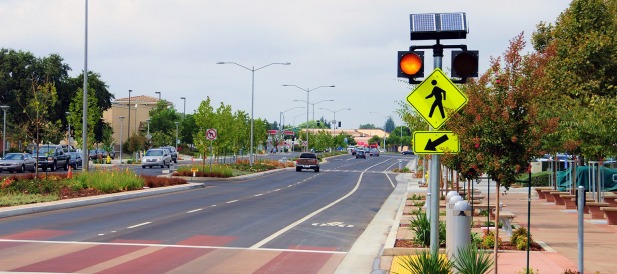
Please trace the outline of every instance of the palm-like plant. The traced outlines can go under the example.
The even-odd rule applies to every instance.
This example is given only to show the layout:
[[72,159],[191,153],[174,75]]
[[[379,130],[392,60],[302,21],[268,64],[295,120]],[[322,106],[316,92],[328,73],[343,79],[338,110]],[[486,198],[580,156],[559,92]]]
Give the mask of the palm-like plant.
[[430,253],[426,250],[424,250],[419,252],[414,255],[405,256],[400,264],[401,267],[413,274],[447,274],[451,273],[452,262],[448,261],[446,256],[443,254],[434,253]]
[[488,272],[492,270],[494,263],[494,261],[490,253],[478,250],[477,246],[470,244],[462,248],[458,249],[458,253],[453,259],[453,265],[454,269],[456,269],[458,273],[465,274],[483,274]]

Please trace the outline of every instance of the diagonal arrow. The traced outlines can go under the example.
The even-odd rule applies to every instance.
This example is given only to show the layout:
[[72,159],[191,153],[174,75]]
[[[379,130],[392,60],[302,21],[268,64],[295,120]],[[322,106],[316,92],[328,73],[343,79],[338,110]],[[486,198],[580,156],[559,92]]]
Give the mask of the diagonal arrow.
[[436,151],[438,146],[445,142],[449,139],[446,133],[444,135],[438,138],[434,141],[433,142],[430,138],[428,141],[424,149],[424,150],[431,151]]

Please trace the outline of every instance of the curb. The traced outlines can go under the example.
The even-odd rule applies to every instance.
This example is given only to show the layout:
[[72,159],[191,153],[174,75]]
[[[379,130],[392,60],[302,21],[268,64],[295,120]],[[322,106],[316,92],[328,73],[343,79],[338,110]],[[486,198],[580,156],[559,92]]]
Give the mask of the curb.
[[180,185],[158,188],[154,188],[132,191],[102,195],[91,197],[87,197],[55,201],[42,203],[0,208],[0,218],[10,217],[28,214],[44,212],[61,209],[64,209],[97,204],[115,201],[127,200],[138,197],[144,197],[186,190],[198,188],[203,188],[204,184],[194,183],[189,183],[185,185]]

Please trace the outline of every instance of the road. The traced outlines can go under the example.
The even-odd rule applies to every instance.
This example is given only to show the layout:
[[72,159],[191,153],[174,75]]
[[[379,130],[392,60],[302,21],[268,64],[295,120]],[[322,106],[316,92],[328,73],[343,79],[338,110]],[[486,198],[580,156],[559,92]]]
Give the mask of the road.
[[387,171],[398,166],[398,159],[410,157],[395,155],[357,159],[347,155],[330,158],[321,167],[321,172],[287,170],[243,181],[209,181],[205,188],[136,199],[1,219],[0,224],[0,271],[36,272],[177,273],[332,273],[361,234],[394,188],[396,175]]

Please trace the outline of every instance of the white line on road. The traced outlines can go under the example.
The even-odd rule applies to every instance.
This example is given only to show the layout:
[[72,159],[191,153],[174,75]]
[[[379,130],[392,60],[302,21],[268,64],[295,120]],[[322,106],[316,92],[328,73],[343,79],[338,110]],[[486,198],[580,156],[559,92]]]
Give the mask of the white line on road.
[[280,191],[282,189],[275,189],[274,192]]
[[200,208],[201,209],[190,210],[192,211],[188,211],[185,213],[192,213],[203,210]]
[[228,204],[233,203],[239,201],[237,200],[234,200],[226,202]]
[[128,229],[129,227],[129,229],[138,227],[143,226],[149,224],[151,224],[151,222],[145,222],[143,223],[127,227]]
[[250,247],[250,249],[256,249],[260,248],[267,243],[293,228],[325,210],[335,205],[353,194],[359,188],[364,172],[378,164],[371,166],[364,170],[360,175],[356,184],[352,190],[348,193],[340,198],[329,204],[311,213],[282,229],[278,231],[257,243]]
[[254,195],[254,197],[258,197],[263,195],[263,193],[258,194]]

